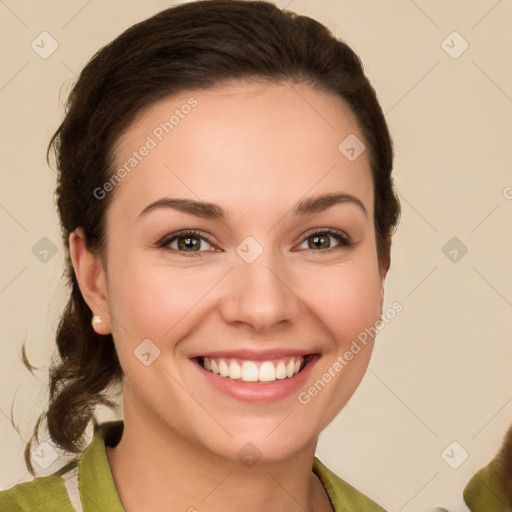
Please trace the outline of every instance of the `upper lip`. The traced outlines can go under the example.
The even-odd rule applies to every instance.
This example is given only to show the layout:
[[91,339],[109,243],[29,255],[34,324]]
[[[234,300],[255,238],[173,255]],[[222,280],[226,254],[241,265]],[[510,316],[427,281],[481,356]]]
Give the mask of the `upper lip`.
[[229,359],[256,360],[276,359],[286,357],[304,357],[316,353],[312,350],[305,350],[286,348],[278,348],[269,350],[233,349],[221,351],[214,351],[197,353],[189,356],[192,359],[200,357],[220,358]]

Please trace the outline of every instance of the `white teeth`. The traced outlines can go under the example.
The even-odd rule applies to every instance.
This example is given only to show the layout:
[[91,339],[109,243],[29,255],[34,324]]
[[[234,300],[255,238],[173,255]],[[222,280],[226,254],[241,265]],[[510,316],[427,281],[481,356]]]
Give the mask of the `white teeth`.
[[211,369],[211,371],[215,374],[219,374],[219,369],[217,363],[212,359],[210,359]]
[[246,382],[254,382],[258,381],[258,369],[255,363],[249,361],[245,361],[242,365],[241,375],[241,379]]
[[278,379],[283,379],[287,378],[286,371],[286,367],[285,365],[281,360],[276,367],[276,371],[275,371],[277,380]]
[[264,382],[275,381],[276,379],[276,371],[274,365],[270,362],[264,362],[261,366],[259,370],[259,380]]
[[292,377],[294,373],[294,362],[295,361],[291,360],[290,361],[286,367],[286,373],[287,377]]
[[292,377],[298,373],[304,360],[302,356],[279,361],[276,364],[270,361],[265,361],[258,366],[257,362],[250,361],[245,361],[240,365],[236,359],[215,359],[208,357],[203,357],[203,368],[222,377],[227,377],[234,380],[241,380],[245,382],[272,382]]
[[235,361],[231,361],[229,367],[229,378],[234,379],[238,379],[242,377],[242,371],[240,365]]
[[229,368],[227,364],[226,364],[224,360],[221,360],[219,363],[218,368],[219,366],[219,373],[221,377],[227,377],[229,374]]

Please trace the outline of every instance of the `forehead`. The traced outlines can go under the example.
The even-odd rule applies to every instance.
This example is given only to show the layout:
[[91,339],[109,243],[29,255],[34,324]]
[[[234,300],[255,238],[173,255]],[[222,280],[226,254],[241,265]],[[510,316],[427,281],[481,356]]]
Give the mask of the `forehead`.
[[345,140],[359,152],[363,146],[363,138],[354,114],[339,97],[313,88],[303,83],[255,84],[239,84],[202,90],[185,91],[162,99],[143,111],[121,137],[115,147],[114,158],[116,169],[125,168],[124,176],[116,187],[114,203],[124,203],[124,214],[129,215],[128,209],[142,210],[147,203],[164,196],[198,198],[225,205],[225,209],[270,207],[278,202],[285,207],[310,193],[345,192],[361,196],[371,212],[373,187],[366,150],[356,159],[347,158]]

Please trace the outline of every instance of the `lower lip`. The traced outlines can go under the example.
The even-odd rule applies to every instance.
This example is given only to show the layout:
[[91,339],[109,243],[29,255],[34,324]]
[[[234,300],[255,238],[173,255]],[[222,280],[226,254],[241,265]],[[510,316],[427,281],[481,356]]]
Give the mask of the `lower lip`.
[[194,364],[209,383],[217,389],[234,398],[246,402],[271,402],[280,400],[298,392],[304,385],[307,379],[318,359],[318,356],[314,356],[306,365],[302,371],[292,377],[280,380],[276,380],[271,382],[240,382],[226,377],[222,377],[204,369],[200,364],[194,361]]

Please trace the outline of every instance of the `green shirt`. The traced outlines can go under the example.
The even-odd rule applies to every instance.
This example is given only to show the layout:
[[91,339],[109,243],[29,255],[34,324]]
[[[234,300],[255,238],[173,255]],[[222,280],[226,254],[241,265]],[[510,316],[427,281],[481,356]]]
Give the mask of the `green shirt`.
[[[115,446],[120,440],[124,425],[123,420],[102,423],[95,433],[91,442],[79,459],[70,463],[51,475],[37,478],[29,482],[21,483],[0,493],[0,512],[125,512],[114,483],[106,453],[106,445]],[[336,512],[386,512],[379,505],[367,498],[333,473],[315,456],[312,470],[322,483]]]
[[[500,452],[488,465],[477,472],[468,483],[463,493],[464,499],[471,512],[512,512],[512,507],[508,498],[506,497],[502,477],[503,472],[502,468],[504,453]],[[512,435],[512,429],[508,434]]]

